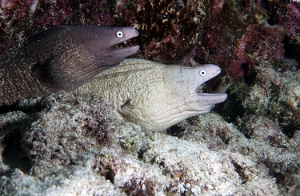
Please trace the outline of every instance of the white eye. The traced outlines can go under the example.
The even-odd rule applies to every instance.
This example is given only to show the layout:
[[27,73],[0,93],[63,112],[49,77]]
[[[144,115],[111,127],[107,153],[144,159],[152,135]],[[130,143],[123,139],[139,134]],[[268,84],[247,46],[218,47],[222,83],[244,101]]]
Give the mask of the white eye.
[[199,72],[201,76],[205,76],[206,73],[205,70],[200,70],[200,72]]
[[116,34],[117,37],[119,38],[123,37],[123,32],[121,31],[117,31]]

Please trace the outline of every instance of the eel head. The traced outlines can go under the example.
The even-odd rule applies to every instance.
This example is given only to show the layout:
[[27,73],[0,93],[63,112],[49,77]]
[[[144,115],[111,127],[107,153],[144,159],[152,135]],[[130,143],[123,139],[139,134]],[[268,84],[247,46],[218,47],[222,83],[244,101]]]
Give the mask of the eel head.
[[108,66],[115,65],[123,61],[126,57],[136,53],[140,46],[134,46],[122,48],[113,48],[118,44],[122,43],[134,37],[138,36],[138,31],[133,28],[129,27],[114,27],[92,26],[82,26],[82,28],[79,28],[76,33],[80,36],[80,40],[84,43],[86,47],[90,52],[96,56],[98,64]]
[[176,95],[177,99],[181,100],[186,111],[192,113],[196,112],[197,114],[209,112],[214,105],[225,101],[227,97],[227,93],[203,93],[201,90],[205,82],[215,77],[220,74],[221,70],[218,66],[211,64],[202,65],[197,67],[192,67],[194,68],[180,66],[180,68],[175,69],[175,66],[173,69],[167,76],[166,79],[171,89],[171,92]]
[[120,63],[125,58],[137,52],[140,46],[134,46],[122,48],[115,48],[113,47],[132,38],[138,36],[138,31],[133,28],[127,27],[108,27],[92,25],[86,26],[61,27],[48,30],[40,33],[30,38],[24,48],[28,48],[29,53],[38,53],[37,62],[32,69],[34,77],[38,79],[42,83],[53,91],[62,90],[71,90],[80,86],[105,69],[109,68]]
[[151,105],[151,110],[148,106],[148,114],[142,109],[140,110],[142,115],[139,116],[132,113],[127,113],[127,115],[132,122],[138,122],[145,130],[162,130],[174,125],[187,118],[205,113],[210,112],[214,105],[225,101],[227,97],[227,93],[205,93],[200,91],[205,82],[213,78],[219,74],[221,70],[218,66],[211,64],[207,64],[196,67],[187,67],[178,65],[172,66],[168,66],[165,70],[163,78],[164,84],[162,88],[165,88],[161,92],[162,96],[157,96],[157,90],[153,91],[152,96],[147,95],[154,100]]

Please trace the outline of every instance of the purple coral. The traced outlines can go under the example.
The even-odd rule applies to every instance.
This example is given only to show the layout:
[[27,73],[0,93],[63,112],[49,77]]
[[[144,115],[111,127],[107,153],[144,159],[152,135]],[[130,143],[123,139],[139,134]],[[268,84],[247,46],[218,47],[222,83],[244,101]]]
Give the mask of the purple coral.
[[199,43],[206,12],[206,8],[203,1],[190,0],[186,1],[154,1],[156,2],[149,1],[137,0],[133,2],[128,2],[119,1],[116,6],[117,14],[116,12],[117,20],[123,24],[136,27],[140,34],[138,40],[141,44],[142,50],[142,56],[147,59],[153,59],[167,63],[174,62],[179,62],[195,45]]
[[[253,71],[253,66],[258,65],[262,61],[277,61],[283,58],[283,48],[281,43],[284,37],[283,31],[284,32],[282,28],[278,26],[268,27],[256,25],[252,25],[247,28],[245,33],[241,39],[237,41],[235,48],[231,57],[231,61],[229,66],[230,67],[226,68],[228,74],[229,74],[234,78],[244,76],[244,74],[251,74],[251,71]],[[243,70],[243,66],[248,66]],[[244,71],[249,71],[246,73]]]

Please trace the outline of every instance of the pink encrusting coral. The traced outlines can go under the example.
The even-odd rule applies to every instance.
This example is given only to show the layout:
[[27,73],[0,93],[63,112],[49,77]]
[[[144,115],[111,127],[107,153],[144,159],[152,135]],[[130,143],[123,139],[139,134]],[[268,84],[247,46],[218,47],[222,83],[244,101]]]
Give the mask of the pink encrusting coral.
[[283,20],[279,22],[282,23],[285,29],[285,34],[289,37],[297,39],[297,36],[299,39],[300,27],[300,4],[295,2],[293,3],[289,3],[286,7],[286,15],[285,15],[279,19]]
[[[273,62],[278,60],[283,59],[284,51],[281,43],[284,38],[284,29],[279,26],[269,26],[271,27],[256,25],[257,24],[246,27],[246,31],[242,38],[237,41],[232,55],[230,58],[229,66],[226,69],[227,73],[233,78],[240,77],[244,76],[244,74],[251,74],[254,66],[258,66],[260,62],[265,61]],[[243,66],[247,67],[243,70]],[[251,71],[247,73],[244,71]]]
[[204,21],[206,17],[206,12],[205,1],[188,0],[186,1],[165,1],[159,0],[154,2],[150,1],[137,0],[132,2],[126,2],[125,7],[123,3],[117,4],[117,13],[118,21],[122,20],[125,25],[133,26],[138,29],[141,35],[138,41],[141,43],[142,50],[142,56],[147,59],[158,60],[166,63],[179,62],[184,55],[186,54],[200,41],[203,28]]
[[[284,58],[284,48],[282,44],[284,37],[284,28],[280,25],[270,25],[268,21],[268,17],[263,8],[264,3],[257,4],[254,2],[252,3],[238,4],[229,1],[223,5],[222,9],[218,6],[213,6],[211,16],[206,20],[208,21],[205,32],[203,35],[203,45],[199,46],[197,50],[196,57],[199,61],[205,62],[209,61],[221,65],[232,78],[241,77],[248,75],[253,75],[253,67],[258,65],[260,61],[268,61],[271,63]],[[271,9],[273,5],[271,3],[269,7]]]

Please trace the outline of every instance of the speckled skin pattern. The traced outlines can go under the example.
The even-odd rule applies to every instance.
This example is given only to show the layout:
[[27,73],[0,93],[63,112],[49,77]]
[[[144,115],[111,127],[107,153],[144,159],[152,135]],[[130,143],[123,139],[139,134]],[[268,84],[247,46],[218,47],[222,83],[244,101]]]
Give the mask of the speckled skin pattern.
[[133,46],[125,48],[113,49],[112,47],[129,39],[138,36],[138,32],[135,29],[127,27],[107,27],[92,25],[87,26],[65,27],[54,28],[42,32],[29,38],[25,45],[16,51],[12,51],[1,54],[0,59],[0,106],[12,104],[18,100],[36,96],[41,96],[61,90],[69,91],[82,85],[103,70],[111,67],[121,62],[124,58],[137,52],[140,46]]
[[178,65],[168,65],[141,59],[125,59],[119,66],[106,70],[98,75],[92,80],[74,91],[77,94],[93,96],[106,99],[112,104],[113,108],[119,116],[128,121],[133,122],[139,125],[145,130],[157,131],[165,129],[189,117],[204,113],[209,112],[214,104],[223,102],[227,97],[226,93],[215,94],[201,93],[197,92],[200,85],[219,74],[221,70],[218,66],[210,64],[196,67],[189,67]]

